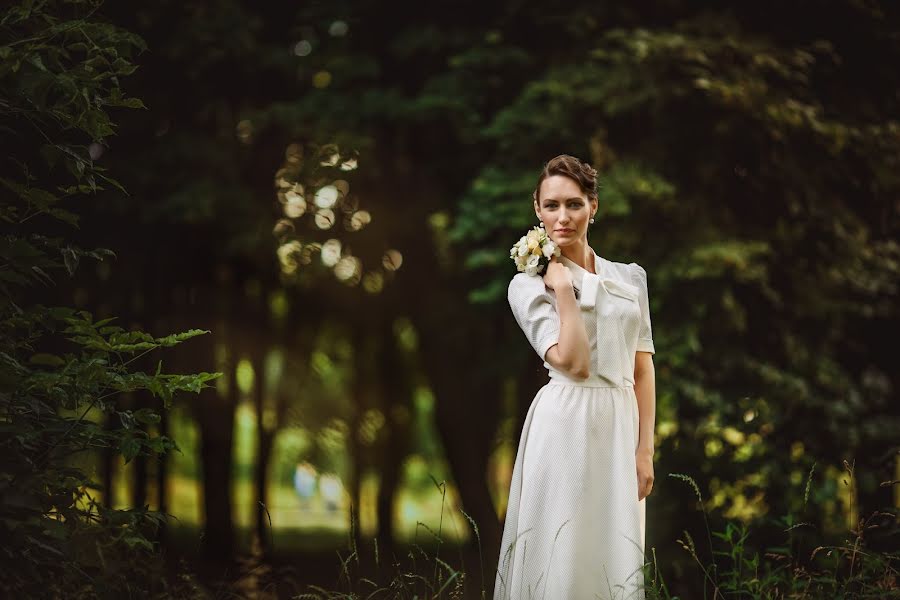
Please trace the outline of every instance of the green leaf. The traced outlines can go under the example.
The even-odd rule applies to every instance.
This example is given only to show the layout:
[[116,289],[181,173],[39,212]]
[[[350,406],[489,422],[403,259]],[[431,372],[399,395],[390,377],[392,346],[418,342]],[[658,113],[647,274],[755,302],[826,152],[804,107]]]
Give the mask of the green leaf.
[[66,361],[56,355],[47,353],[39,353],[32,355],[29,359],[29,364],[52,367],[56,367],[64,365]]
[[67,271],[70,276],[74,276],[76,270],[79,263],[79,257],[77,252],[69,246],[61,249]]
[[161,419],[160,415],[150,408],[143,408],[133,413],[134,419],[139,422],[146,424],[152,424],[159,423]]
[[119,449],[119,451],[125,460],[126,464],[129,462],[139,454],[141,447],[141,441],[130,435],[122,439]]

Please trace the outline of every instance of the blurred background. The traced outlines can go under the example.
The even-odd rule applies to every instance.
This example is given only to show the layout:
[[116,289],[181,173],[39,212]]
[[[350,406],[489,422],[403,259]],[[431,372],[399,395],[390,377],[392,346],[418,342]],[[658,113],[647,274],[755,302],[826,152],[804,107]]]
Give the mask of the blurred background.
[[[686,531],[704,541],[704,510],[714,529],[727,522],[752,525],[760,547],[783,545],[786,514],[816,526],[819,543],[847,535],[864,515],[900,507],[897,390],[900,152],[900,22],[896,3],[861,0],[823,2],[565,2],[268,2],[160,0],[152,3],[106,2],[89,15],[144,39],[120,85],[141,106],[108,108],[115,126],[85,142],[91,162],[119,182],[69,207],[83,218],[74,236],[83,245],[113,249],[115,260],[83,262],[76,276],[42,292],[53,300],[158,336],[197,328],[211,333],[141,359],[147,371],[223,373],[203,391],[176,395],[169,411],[149,392],[126,394],[121,406],[159,410],[162,419],[141,428],[173,439],[181,451],[125,459],[113,451],[87,452],[72,460],[98,481],[97,498],[115,508],[146,506],[175,516],[154,535],[166,552],[240,588],[252,577],[288,567],[295,582],[333,585],[342,570],[337,551],[358,545],[360,555],[402,556],[416,544],[465,569],[473,586],[492,586],[512,465],[524,415],[547,373],[516,325],[506,302],[510,247],[535,221],[530,195],[544,161],[564,152],[586,160],[600,171],[599,210],[588,241],[600,256],[646,267],[656,350],[656,484],[648,502],[647,555],[659,561],[671,592],[693,599],[704,585],[691,555],[677,541]],[[866,543],[881,549],[897,549],[897,517],[887,511]],[[95,407],[86,417],[106,429],[121,428],[120,417]],[[696,490],[670,473],[693,477]]]

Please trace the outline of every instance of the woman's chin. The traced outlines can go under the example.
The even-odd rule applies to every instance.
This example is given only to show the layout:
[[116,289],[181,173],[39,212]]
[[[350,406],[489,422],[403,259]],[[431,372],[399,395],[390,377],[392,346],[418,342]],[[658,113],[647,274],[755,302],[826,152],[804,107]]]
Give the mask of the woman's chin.
[[551,239],[561,248],[572,245],[578,242],[579,238],[574,235],[566,235],[553,237]]

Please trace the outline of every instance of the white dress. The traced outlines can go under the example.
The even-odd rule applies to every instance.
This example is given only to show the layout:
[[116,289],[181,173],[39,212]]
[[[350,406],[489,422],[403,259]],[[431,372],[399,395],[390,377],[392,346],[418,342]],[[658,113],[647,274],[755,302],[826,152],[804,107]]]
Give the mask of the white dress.
[[[536,393],[526,416],[515,459],[494,592],[494,600],[540,598],[551,600],[644,600],[643,577],[646,500],[639,501],[635,454],[638,445],[639,419],[633,379],[635,351],[655,352],[652,338],[646,272],[641,266],[610,261],[595,254],[595,275],[562,256],[560,260],[572,271],[578,301],[591,345],[591,374],[586,380],[573,380],[544,362],[551,380]],[[508,300],[516,320],[541,359],[559,339],[559,321],[554,293],[545,287],[543,277],[517,273],[508,286]]]

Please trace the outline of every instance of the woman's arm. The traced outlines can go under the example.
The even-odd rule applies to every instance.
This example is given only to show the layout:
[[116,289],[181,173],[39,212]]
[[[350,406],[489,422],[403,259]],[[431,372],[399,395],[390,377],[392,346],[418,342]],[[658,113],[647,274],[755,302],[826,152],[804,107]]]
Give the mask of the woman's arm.
[[545,360],[555,368],[576,379],[586,379],[590,374],[590,345],[585,325],[581,315],[581,309],[575,297],[571,274],[567,267],[554,259],[549,264],[544,280],[548,287],[554,290],[556,297],[556,307],[559,319],[559,338],[557,343],[548,349]]
[[648,454],[652,457],[655,450],[654,436],[655,422],[655,369],[651,352],[637,351],[635,357],[634,387],[638,405],[640,422],[639,427],[639,435],[638,452]]

